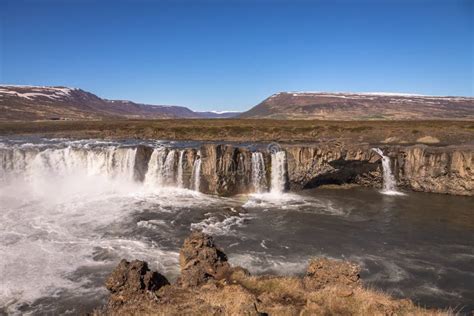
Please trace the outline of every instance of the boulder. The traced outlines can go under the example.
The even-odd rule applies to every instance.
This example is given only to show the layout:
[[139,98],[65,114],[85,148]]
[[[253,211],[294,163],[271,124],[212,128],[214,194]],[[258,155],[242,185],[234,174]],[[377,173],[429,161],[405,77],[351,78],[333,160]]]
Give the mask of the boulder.
[[193,232],[184,242],[183,246],[180,251],[179,259],[181,272],[178,282],[182,287],[195,287],[203,284],[210,280],[219,280],[224,278],[230,271],[230,266],[227,260],[227,256],[219,249],[215,245],[212,237],[200,232]]
[[106,281],[106,287],[111,293],[125,296],[150,291],[155,291],[161,288],[162,286],[171,284],[164,276],[159,273],[154,271],[150,271],[146,262],[138,260],[136,260],[129,262],[123,259],[119,264],[112,272]]

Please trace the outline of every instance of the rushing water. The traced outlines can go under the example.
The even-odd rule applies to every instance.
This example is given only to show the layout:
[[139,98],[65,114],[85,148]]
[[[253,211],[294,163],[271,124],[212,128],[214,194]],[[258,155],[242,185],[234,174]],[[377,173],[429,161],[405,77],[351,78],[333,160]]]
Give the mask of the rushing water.
[[177,177],[177,187],[180,188],[184,188],[184,182],[183,175],[184,177],[183,170],[184,157],[185,151],[183,150],[181,150],[179,156],[178,164]]
[[282,193],[285,189],[286,180],[285,177],[285,170],[286,152],[282,151],[279,151],[271,154],[271,193],[276,194]]
[[266,173],[264,161],[263,156],[261,152],[256,152],[252,153],[252,159],[251,163],[252,167],[252,184],[255,192],[260,193],[264,192],[266,188]]
[[378,148],[373,148],[373,152],[374,151],[382,157],[383,179],[383,188],[382,193],[388,195],[403,195],[405,194],[397,190],[396,181],[396,180],[392,172],[390,158],[384,154],[382,150]]
[[193,189],[198,192],[200,191],[200,184],[201,176],[200,178],[201,170],[201,160],[199,156],[194,162],[192,173],[192,177]]
[[[467,312],[474,307],[474,262],[472,233],[474,229],[473,198],[417,193],[412,192],[404,196],[388,196],[371,189],[328,190],[320,189],[284,194],[285,168],[278,164],[284,160],[282,153],[272,161],[271,187],[278,188],[278,194],[264,193],[226,198],[208,196],[195,191],[166,185],[167,179],[175,179],[179,185],[179,166],[184,163],[181,153],[161,146],[152,152],[144,184],[133,181],[133,160],[137,149],[117,144],[84,142],[62,145],[36,145],[23,143],[0,145],[0,313],[85,313],[103,303],[107,293],[103,285],[105,278],[121,258],[145,260],[172,280],[178,275],[178,249],[191,229],[199,229],[215,236],[216,242],[229,256],[231,263],[242,265],[254,273],[301,274],[312,256],[325,256],[358,262],[362,268],[362,278],[369,286],[382,289],[398,297],[408,297],[423,305],[438,307],[451,307]],[[200,174],[200,158],[194,161],[194,181]],[[199,189],[199,185],[194,182],[191,187]],[[168,168],[177,162],[176,168]]]

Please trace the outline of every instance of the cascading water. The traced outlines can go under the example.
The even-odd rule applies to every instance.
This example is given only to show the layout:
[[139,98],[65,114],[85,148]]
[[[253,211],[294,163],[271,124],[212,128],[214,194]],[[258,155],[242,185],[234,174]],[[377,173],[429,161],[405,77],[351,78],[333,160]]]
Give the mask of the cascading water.
[[165,160],[167,157],[166,152],[166,148],[155,148],[152,153],[149,160],[148,165],[148,170],[146,174],[144,182],[146,186],[151,187],[158,187],[164,184],[163,172]]
[[101,176],[109,178],[118,178],[128,181],[133,181],[137,148],[125,148],[112,146],[101,148],[74,148],[69,146],[64,148],[48,148],[44,149],[32,148],[12,148],[1,150],[0,177],[4,180],[7,178],[23,178],[30,181],[44,177],[91,176]]
[[192,174],[192,178],[193,190],[198,191],[199,193],[200,189],[201,165],[201,160],[200,155],[198,152],[198,156],[194,162],[193,167]]
[[178,164],[177,177],[177,186],[180,188],[184,188],[183,169],[184,156],[185,152],[184,150],[181,150],[179,156]]
[[284,192],[286,183],[285,175],[286,151],[278,151],[271,154],[271,193],[277,194]]
[[259,193],[263,192],[265,189],[266,183],[265,170],[265,166],[263,158],[263,154],[260,152],[254,152],[251,159],[252,171],[251,178],[254,191],[254,192]]
[[382,192],[383,194],[392,195],[405,195],[401,192],[397,191],[396,185],[396,181],[391,169],[390,159],[388,156],[384,155],[383,151],[379,148],[373,148],[372,150],[378,154],[382,157],[383,179],[383,188]]
[[176,151],[174,150],[170,150],[167,155],[164,163],[163,170],[163,176],[162,176],[166,185],[171,185],[171,186],[175,185],[175,157]]

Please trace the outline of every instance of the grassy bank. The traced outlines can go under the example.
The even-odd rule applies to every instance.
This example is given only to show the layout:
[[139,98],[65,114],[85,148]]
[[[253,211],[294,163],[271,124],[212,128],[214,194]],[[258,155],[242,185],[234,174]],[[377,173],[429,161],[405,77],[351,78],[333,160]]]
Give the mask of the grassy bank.
[[17,135],[37,135],[49,137],[96,138],[125,138],[148,139],[226,141],[330,141],[337,140],[346,142],[391,143],[421,143],[445,145],[450,144],[464,144],[472,142],[474,138],[474,122],[470,121],[330,121],[288,120],[261,120],[209,119],[207,120],[122,120],[100,121],[47,121],[25,122],[0,122],[0,135],[6,136]]

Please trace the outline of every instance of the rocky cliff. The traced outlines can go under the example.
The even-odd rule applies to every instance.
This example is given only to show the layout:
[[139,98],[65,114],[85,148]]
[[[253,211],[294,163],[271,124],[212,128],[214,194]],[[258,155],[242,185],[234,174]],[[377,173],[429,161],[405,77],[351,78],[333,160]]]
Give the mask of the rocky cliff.
[[[25,146],[16,146],[0,148],[0,179],[7,176],[14,177],[31,174],[31,168],[46,168],[36,172],[37,176],[56,166],[62,172],[76,172],[74,168],[79,167],[88,172],[102,172],[111,177],[122,177],[153,186],[174,186],[191,189],[205,193],[226,196],[259,192],[309,189],[325,185],[335,185],[352,184],[379,188],[383,186],[384,170],[381,155],[385,156],[385,169],[390,168],[393,175],[392,182],[402,189],[427,192],[461,195],[473,195],[474,176],[472,165],[473,146],[468,146],[384,145],[378,146],[378,153],[368,143],[352,144],[337,142],[324,142],[307,144],[266,144],[262,143],[242,144],[224,144],[208,143],[194,144],[192,148],[152,147],[147,145],[129,146],[98,146],[91,148],[87,147],[41,148]],[[35,163],[37,155],[41,155],[40,164]]]
[[[374,152],[369,144],[353,145],[331,144],[309,145],[285,145],[280,148],[286,152],[287,185],[290,190],[307,189],[329,184],[354,184],[378,188],[382,186],[383,172],[381,162],[381,156]],[[380,147],[390,158],[393,172],[398,186],[404,189],[417,191],[461,195],[473,195],[474,175],[472,168],[473,147],[432,147],[423,145],[405,146],[385,146]],[[192,175],[193,162],[199,155],[202,160],[200,180],[200,192],[227,196],[255,192],[252,182],[253,175],[252,152],[249,148],[230,145],[204,144],[198,149],[186,150],[187,163],[183,166],[186,175],[184,183],[190,183]],[[261,151],[265,167],[266,190],[270,189],[272,168],[271,152],[264,147]]]

